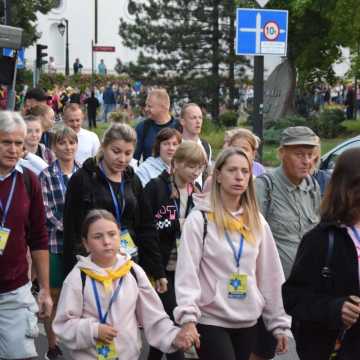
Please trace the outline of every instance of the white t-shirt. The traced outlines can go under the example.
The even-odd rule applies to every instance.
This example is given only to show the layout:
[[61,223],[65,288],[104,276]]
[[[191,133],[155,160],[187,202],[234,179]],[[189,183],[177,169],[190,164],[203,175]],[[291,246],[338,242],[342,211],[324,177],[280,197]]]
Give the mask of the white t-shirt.
[[20,165],[31,170],[32,171],[37,175],[39,175],[44,169],[48,167],[48,164],[41,158],[35,154],[29,152],[25,157],[20,159],[19,162]]
[[77,133],[78,139],[78,149],[76,154],[75,159],[81,166],[85,160],[91,157],[95,156],[100,146],[100,142],[98,136],[94,133],[88,130],[81,128],[81,130]]

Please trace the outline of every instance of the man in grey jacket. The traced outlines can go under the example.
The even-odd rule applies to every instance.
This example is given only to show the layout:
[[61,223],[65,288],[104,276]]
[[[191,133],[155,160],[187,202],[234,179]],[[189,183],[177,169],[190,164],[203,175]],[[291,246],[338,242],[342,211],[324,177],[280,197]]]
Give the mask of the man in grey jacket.
[[[279,157],[282,163],[273,172],[256,177],[256,188],[257,198],[260,209],[270,226],[277,246],[286,278],[288,278],[301,240],[304,234],[314,227],[319,222],[320,194],[320,188],[316,181],[310,174],[315,148],[318,143],[316,134],[308,127],[299,126],[286,128],[281,135],[279,151]],[[270,359],[274,357],[276,343],[271,334],[266,332],[261,318],[258,323],[258,340],[251,360],[257,360]]]

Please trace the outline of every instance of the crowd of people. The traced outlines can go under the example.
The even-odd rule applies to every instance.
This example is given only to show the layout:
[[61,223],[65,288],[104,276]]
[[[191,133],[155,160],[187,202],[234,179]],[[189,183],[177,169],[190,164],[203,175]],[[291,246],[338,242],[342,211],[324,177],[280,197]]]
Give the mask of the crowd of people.
[[196,103],[185,103],[178,120],[171,116],[169,95],[161,88],[148,91],[145,107],[146,119],[138,123],[135,129],[126,123],[110,123],[100,142],[96,134],[84,128],[84,111],[77,102],[69,102],[63,107],[61,121],[55,122],[56,113],[45,98],[36,98],[37,88],[28,92],[22,112],[0,111],[0,359],[29,359],[37,356],[34,340],[38,335],[38,317],[44,324],[48,341],[47,359],[62,359],[65,347],[74,359],[138,359],[142,350],[143,333],[150,347],[148,360],[198,358],[202,360],[267,360],[287,352],[290,337],[295,337],[297,351],[301,360],[355,360],[360,355],[360,194],[360,149],[351,149],[339,156],[333,174],[321,173],[317,168],[320,151],[320,139],[310,128],[302,126],[286,128],[282,133],[278,151],[280,165],[269,172],[255,159],[260,139],[248,129],[236,128],[226,132],[223,149],[214,160],[211,145],[201,137],[203,113]]

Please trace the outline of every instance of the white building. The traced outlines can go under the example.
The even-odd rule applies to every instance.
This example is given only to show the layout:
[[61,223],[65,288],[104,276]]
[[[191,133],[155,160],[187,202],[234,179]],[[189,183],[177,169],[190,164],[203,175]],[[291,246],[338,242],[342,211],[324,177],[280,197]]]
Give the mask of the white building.
[[[95,0],[57,0],[57,6],[45,15],[39,13],[37,29],[41,36],[37,43],[41,44],[48,45],[48,55],[54,57],[56,66],[59,71],[64,71],[65,67],[65,44],[66,36],[61,36],[57,27],[65,17],[69,22],[69,57],[70,73],[72,73],[73,63],[77,57],[84,67],[83,72],[91,72],[92,61],[91,56],[91,43],[94,39],[95,27]],[[124,63],[137,60],[137,52],[129,49],[122,46],[121,39],[118,32],[121,17],[127,20],[133,20],[131,16],[128,12],[128,0],[98,0],[98,45],[116,46],[116,53],[95,53],[95,70],[97,70],[97,65],[103,58],[109,72],[113,72],[114,66],[118,57]],[[349,68],[349,55],[347,50],[343,50],[343,60],[333,66],[337,76],[343,76]],[[265,79],[269,76],[273,69],[281,62],[281,58],[277,56],[265,56]],[[27,66],[30,67],[34,62],[36,55],[35,46],[26,49],[26,56]]]
[[[38,20],[37,29],[41,36],[37,43],[41,44],[48,45],[47,53],[55,59],[56,68],[60,71],[64,71],[65,65],[65,50],[66,32],[62,37],[59,32],[58,27],[64,17],[69,23],[69,55],[70,73],[72,73],[72,65],[77,57],[84,67],[83,72],[90,72],[92,64],[91,53],[91,43],[95,36],[95,0],[57,0],[57,7],[53,9],[46,15],[38,13]],[[112,72],[117,58],[120,58],[122,62],[135,61],[138,53],[133,51],[122,46],[120,37],[118,33],[120,18],[131,19],[131,17],[127,10],[128,0],[98,0],[98,45],[115,46],[117,52],[113,53],[95,53],[95,69],[97,69],[97,65],[103,58],[109,72]],[[33,64],[36,57],[36,53],[35,46],[26,49],[26,60],[29,67]]]

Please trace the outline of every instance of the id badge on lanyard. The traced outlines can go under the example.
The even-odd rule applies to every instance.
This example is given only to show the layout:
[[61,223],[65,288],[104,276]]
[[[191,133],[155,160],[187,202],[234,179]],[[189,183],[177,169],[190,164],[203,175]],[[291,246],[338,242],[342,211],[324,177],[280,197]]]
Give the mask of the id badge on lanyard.
[[[114,338],[110,343],[106,343],[100,340],[96,340],[96,354],[98,360],[114,360],[118,359],[118,355],[116,350]],[[118,285],[113,294],[110,300],[106,314],[102,315],[100,300],[96,285],[96,281],[93,279],[91,279],[95,298],[98,312],[99,316],[100,324],[106,324],[107,317],[114,302],[118,296],[123,280],[123,276],[119,281]]]
[[128,230],[126,228],[121,230],[120,247],[122,249],[128,254],[131,256],[136,256],[138,252],[138,249],[135,244]]
[[240,300],[246,298],[248,289],[248,275],[240,273],[240,260],[243,252],[244,238],[241,234],[240,239],[239,249],[237,252],[228,234],[225,231],[225,236],[228,243],[232,250],[237,268],[237,272],[230,274],[229,279],[228,277],[227,283],[228,299],[236,299]]
[[6,246],[10,236],[11,230],[5,226],[6,221],[7,217],[12,201],[16,184],[17,176],[16,172],[13,172],[12,177],[12,182],[10,192],[4,209],[4,207],[2,202],[0,199],[0,207],[2,211],[2,217],[0,229],[0,257],[4,253]]

